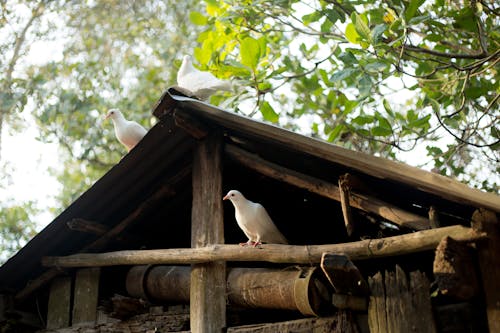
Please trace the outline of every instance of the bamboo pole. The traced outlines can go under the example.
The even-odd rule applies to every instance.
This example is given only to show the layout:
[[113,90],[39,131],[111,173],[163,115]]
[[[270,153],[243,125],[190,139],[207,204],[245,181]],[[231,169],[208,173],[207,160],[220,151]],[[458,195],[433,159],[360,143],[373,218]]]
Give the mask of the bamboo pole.
[[[341,196],[339,187],[335,185],[317,178],[292,170],[268,161],[255,154],[248,152],[233,145],[226,144],[225,149],[225,153],[231,158],[251,169],[272,178],[298,187],[339,202],[341,201]],[[351,191],[349,201],[350,206],[364,211],[374,213],[398,225],[412,228],[417,230],[421,230],[429,228],[429,219],[424,217],[411,213],[371,196],[361,194]]]
[[236,245],[213,245],[197,248],[188,248],[153,250],[129,250],[95,254],[85,253],[61,257],[42,257],[42,265],[49,267],[79,267],[129,265],[160,264],[193,264],[218,261],[260,261],[278,263],[313,264],[319,264],[323,253],[329,252],[346,254],[351,260],[361,260],[384,257],[402,255],[435,249],[443,237],[448,236],[458,241],[473,242],[484,238],[485,234],[476,232],[470,228],[459,225],[432,229],[391,237],[338,244],[297,246],[291,245],[265,244],[259,248],[243,247]]

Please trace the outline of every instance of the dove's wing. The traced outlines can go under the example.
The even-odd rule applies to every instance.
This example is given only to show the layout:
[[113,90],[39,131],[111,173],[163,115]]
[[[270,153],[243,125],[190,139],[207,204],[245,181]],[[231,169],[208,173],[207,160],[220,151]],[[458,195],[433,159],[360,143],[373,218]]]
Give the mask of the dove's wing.
[[184,60],[177,74],[177,82],[178,86],[189,91],[197,97],[203,100],[208,99],[210,96],[219,91],[230,91],[232,88],[232,84],[228,81],[221,80],[216,77],[210,72],[201,71],[192,66],[190,60]]
[[147,130],[143,127],[137,123],[132,121],[127,121],[121,126],[115,127],[118,140],[130,150],[144,137],[147,132]]
[[258,236],[258,240],[264,242],[268,243],[281,244],[288,244],[288,241],[278,229],[270,217],[266,210],[261,204],[257,203],[253,203],[255,206],[255,227],[257,231]]

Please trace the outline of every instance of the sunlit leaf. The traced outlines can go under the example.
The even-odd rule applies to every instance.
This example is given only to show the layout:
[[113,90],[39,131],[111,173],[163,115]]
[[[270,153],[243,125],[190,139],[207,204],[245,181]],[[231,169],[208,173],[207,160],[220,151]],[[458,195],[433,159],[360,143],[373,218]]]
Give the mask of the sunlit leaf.
[[264,119],[273,123],[277,123],[279,119],[279,115],[278,115],[270,104],[266,101],[265,101],[261,104],[260,109],[261,113]]
[[260,46],[259,42],[255,39],[251,37],[247,37],[241,41],[240,45],[240,49],[241,63],[249,67],[254,70],[257,66],[261,53]]

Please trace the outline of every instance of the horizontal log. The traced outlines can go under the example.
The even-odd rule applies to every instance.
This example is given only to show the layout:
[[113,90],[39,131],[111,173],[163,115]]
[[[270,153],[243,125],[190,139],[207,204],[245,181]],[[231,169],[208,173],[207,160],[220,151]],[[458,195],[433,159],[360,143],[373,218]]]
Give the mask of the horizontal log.
[[236,245],[214,245],[197,248],[189,248],[150,250],[131,250],[94,254],[84,253],[61,257],[42,257],[43,266],[70,267],[80,267],[126,265],[161,264],[193,264],[217,261],[261,261],[277,263],[319,264],[323,253],[328,252],[345,254],[352,260],[360,260],[372,258],[401,255],[435,249],[443,237],[449,236],[458,241],[476,241],[486,236],[462,225],[456,225],[447,227],[432,229],[391,237],[338,244],[298,246],[290,245],[268,244],[263,245],[259,248],[243,247]]
[[[255,154],[246,151],[233,145],[227,144],[225,147],[225,153],[231,158],[251,169],[272,178],[292,185],[339,202],[341,201],[341,192],[338,186],[320,179],[289,169],[266,160]],[[391,204],[371,196],[351,191],[349,199],[349,205],[353,207],[367,212],[374,213],[398,225],[415,229],[420,230],[428,229],[430,226],[429,219],[404,210]]]

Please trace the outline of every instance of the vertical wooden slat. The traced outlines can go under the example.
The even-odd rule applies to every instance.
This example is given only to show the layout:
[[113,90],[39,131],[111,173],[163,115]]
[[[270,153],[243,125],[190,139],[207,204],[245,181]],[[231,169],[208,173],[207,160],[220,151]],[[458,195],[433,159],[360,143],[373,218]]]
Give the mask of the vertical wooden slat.
[[[193,248],[218,243],[224,243],[223,213],[222,200],[222,164],[221,160],[222,144],[220,135],[211,134],[199,143],[194,153],[192,180],[193,193],[192,212],[192,223],[191,244]],[[225,261],[212,263],[192,265],[190,293],[190,314],[191,332],[195,333],[206,332],[222,332],[226,325],[226,284]]]
[[67,276],[62,276],[54,279],[51,284],[48,303],[47,322],[47,329],[56,329],[70,326],[71,286],[71,277]]
[[500,332],[500,290],[499,286],[500,280],[500,224],[495,213],[484,209],[480,209],[475,211],[472,217],[472,227],[479,232],[485,232],[489,238],[477,244],[479,266],[481,271],[482,281],[486,303],[486,309],[488,320],[489,332]]
[[84,268],[77,271],[75,279],[74,294],[72,325],[85,324],[89,323],[93,325],[96,321],[97,315],[97,308],[99,284],[100,270],[99,268]]

